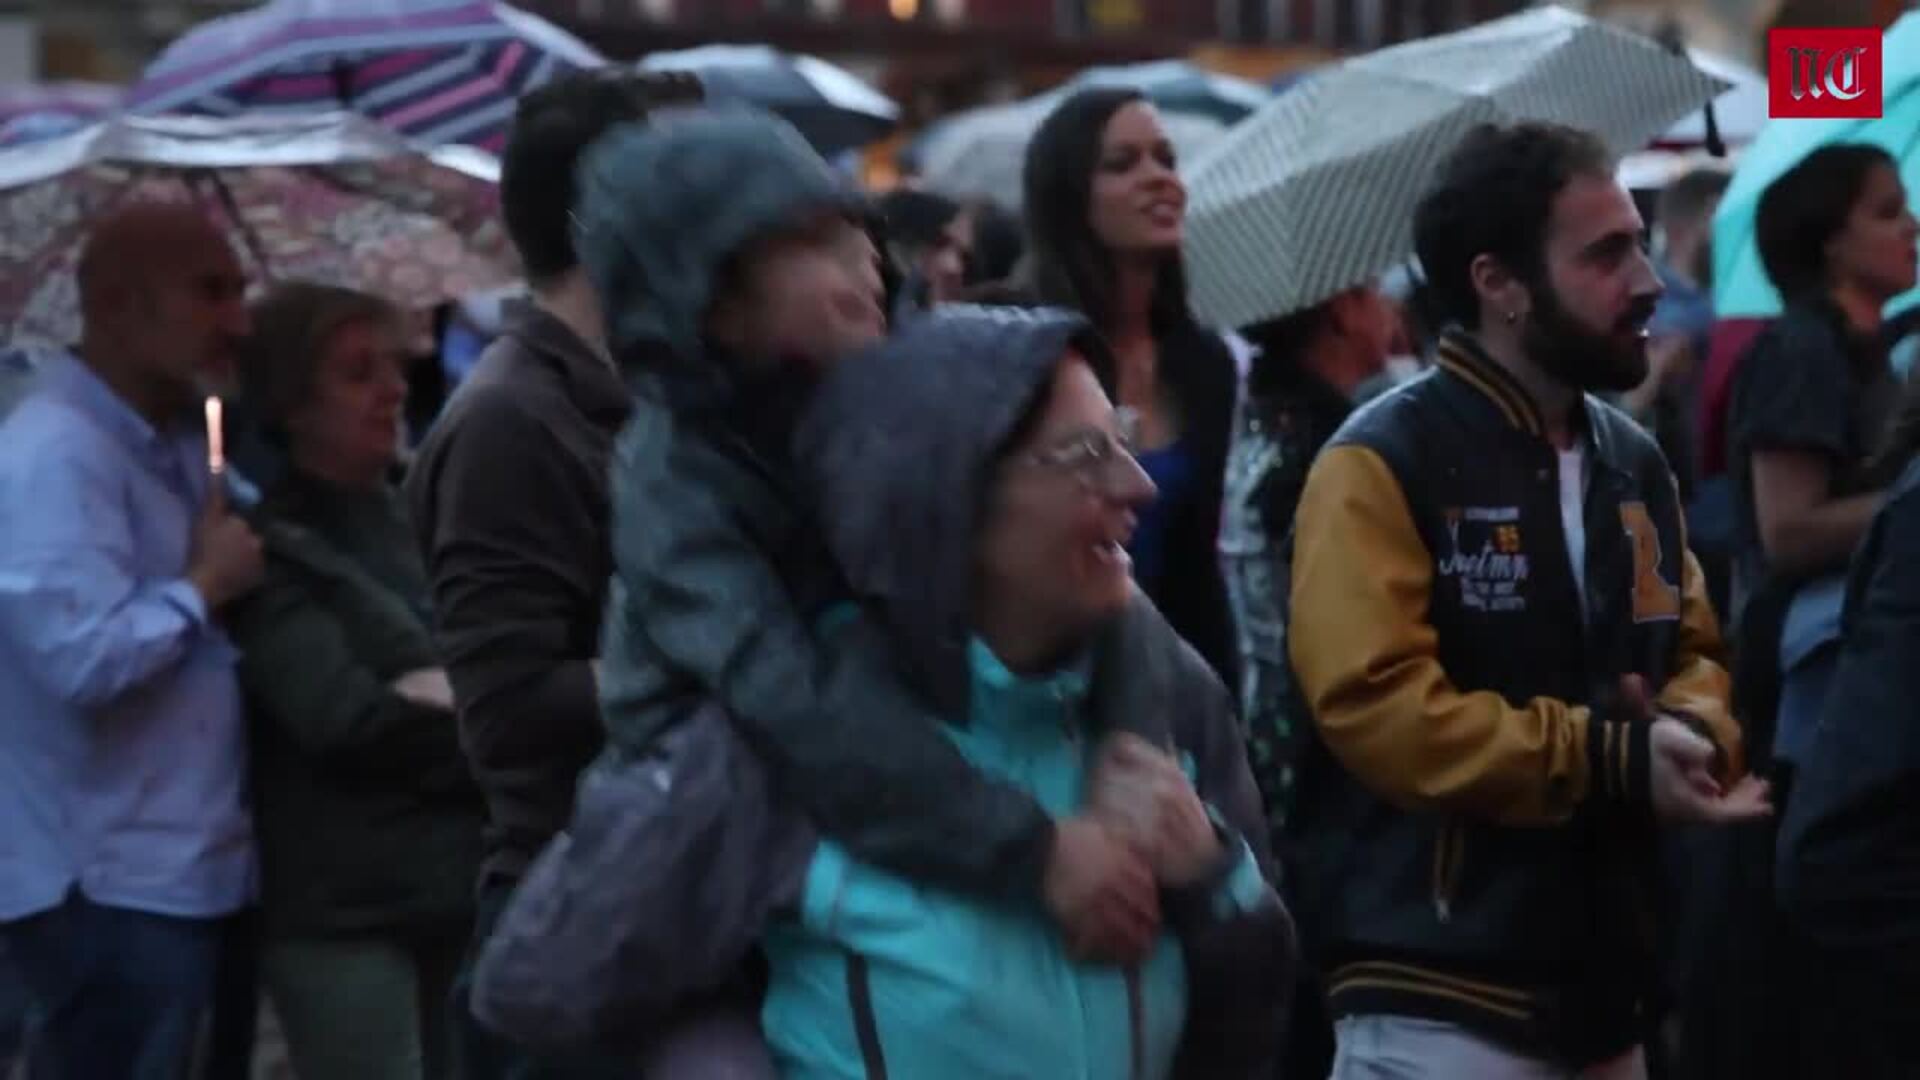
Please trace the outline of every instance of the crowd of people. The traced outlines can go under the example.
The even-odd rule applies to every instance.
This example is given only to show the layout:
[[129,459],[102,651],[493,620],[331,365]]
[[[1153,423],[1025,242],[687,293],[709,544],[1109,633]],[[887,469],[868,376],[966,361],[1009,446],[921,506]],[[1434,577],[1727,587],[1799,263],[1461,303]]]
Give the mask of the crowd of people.
[[686,81],[584,72],[522,98],[502,163],[501,208],[528,281],[482,356],[416,433],[406,299],[293,281],[253,290],[223,232],[193,207],[130,204],[94,224],[78,269],[85,333],[70,351],[0,361],[0,962],[22,990],[32,1080],[241,1076],[258,993],[266,993],[300,1080],[543,1078],[1548,1078],[1908,1076],[1920,1067],[1902,1012],[1920,985],[1912,672],[1919,671],[1920,402],[1889,361],[1911,326],[1882,314],[1916,279],[1915,217],[1891,157],[1867,145],[1820,149],[1772,185],[1758,210],[1759,249],[1788,310],[1746,341],[1715,330],[1708,227],[1726,175],[1705,169],[1671,185],[1651,229],[1595,136],[1547,124],[1481,126],[1437,168],[1414,219],[1418,288],[1361,280],[1310,308],[1254,327],[1205,327],[1190,313],[1180,255],[1186,195],[1158,113],[1138,92],[1096,88],[1065,97],[1031,141],[1017,244],[1002,213],[914,189],[867,197],[770,115],[699,107]]

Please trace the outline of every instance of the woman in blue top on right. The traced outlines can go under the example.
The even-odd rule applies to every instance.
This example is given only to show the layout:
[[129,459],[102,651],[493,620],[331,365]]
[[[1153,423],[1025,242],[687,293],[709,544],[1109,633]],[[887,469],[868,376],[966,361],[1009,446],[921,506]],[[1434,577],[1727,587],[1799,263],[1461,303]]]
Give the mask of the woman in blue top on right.
[[825,840],[812,850],[792,912],[764,938],[772,976],[762,1020],[782,1076],[791,1080],[1046,1078],[1053,1080],[1248,1079],[1271,1076],[1291,976],[1292,924],[1267,879],[1262,813],[1226,689],[1134,586],[1125,547],[1154,488],[1130,452],[1130,415],[1110,402],[1111,358],[1086,321],[1065,313],[948,308],[836,367],[801,423],[795,446],[829,544],[859,603],[829,614],[823,632],[889,640],[909,682],[948,718],[947,735],[979,770],[1027,791],[1055,816],[1088,809],[1139,848],[1161,885],[1162,934],[1144,962],[1126,969],[1080,961],[1080,948],[1037,910],[993,904],[886,873]]

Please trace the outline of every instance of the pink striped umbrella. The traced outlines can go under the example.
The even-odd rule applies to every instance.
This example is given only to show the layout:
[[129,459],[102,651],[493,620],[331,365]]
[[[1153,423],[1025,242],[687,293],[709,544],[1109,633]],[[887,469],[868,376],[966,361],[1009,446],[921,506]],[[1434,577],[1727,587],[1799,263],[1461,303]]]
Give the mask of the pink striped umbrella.
[[468,143],[499,153],[518,97],[564,71],[604,65],[601,55],[558,27],[508,5],[490,0],[272,0],[260,8],[212,21],[182,36],[151,65],[126,97],[128,110],[144,113],[183,112],[217,115],[349,109],[377,119],[405,136],[430,143]]

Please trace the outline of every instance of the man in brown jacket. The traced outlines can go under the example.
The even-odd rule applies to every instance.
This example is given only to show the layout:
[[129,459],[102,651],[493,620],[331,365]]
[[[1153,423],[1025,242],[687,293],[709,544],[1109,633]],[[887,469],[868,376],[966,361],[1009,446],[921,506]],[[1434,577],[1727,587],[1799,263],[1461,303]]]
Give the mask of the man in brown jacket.
[[[432,584],[436,641],[455,691],[463,748],[487,802],[486,853],[481,875],[476,942],[484,942],[501,905],[533,856],[568,821],[577,777],[603,743],[594,664],[610,571],[607,475],[612,442],[631,410],[629,393],[606,350],[600,304],[575,259],[571,218],[575,163],[586,146],[617,124],[642,120],[651,106],[698,98],[697,85],[683,79],[586,73],[555,81],[522,99],[502,166],[503,215],[529,278],[532,297],[507,308],[502,336],[484,355],[423,444],[407,484],[409,503]],[[559,1070],[526,1062],[469,1021],[464,980],[455,989],[457,1013],[466,1027],[465,1068],[469,1077],[598,1076],[607,1070]]]

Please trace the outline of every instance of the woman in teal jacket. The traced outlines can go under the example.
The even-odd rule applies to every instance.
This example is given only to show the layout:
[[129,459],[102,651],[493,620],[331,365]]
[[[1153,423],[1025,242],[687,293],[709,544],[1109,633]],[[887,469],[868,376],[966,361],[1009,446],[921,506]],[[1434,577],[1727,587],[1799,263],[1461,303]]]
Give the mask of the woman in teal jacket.
[[872,635],[906,664],[910,680],[951,718],[947,734],[977,768],[1027,791],[1059,819],[1090,805],[1100,820],[1136,843],[1160,882],[1159,939],[1146,961],[1127,970],[1085,963],[1041,910],[990,904],[904,879],[859,861],[829,840],[814,847],[795,906],[763,939],[772,975],[762,1023],[784,1078],[1142,1080],[1177,1075],[1219,1079],[1270,1075],[1293,953],[1290,921],[1266,879],[1261,813],[1224,686],[1135,589],[1124,549],[1137,511],[1154,491],[1127,449],[1126,424],[1105,393],[1110,359],[1084,320],[1064,313],[954,310],[931,316],[837,368],[803,421],[796,444],[829,542],[867,616],[835,611],[831,633]]

